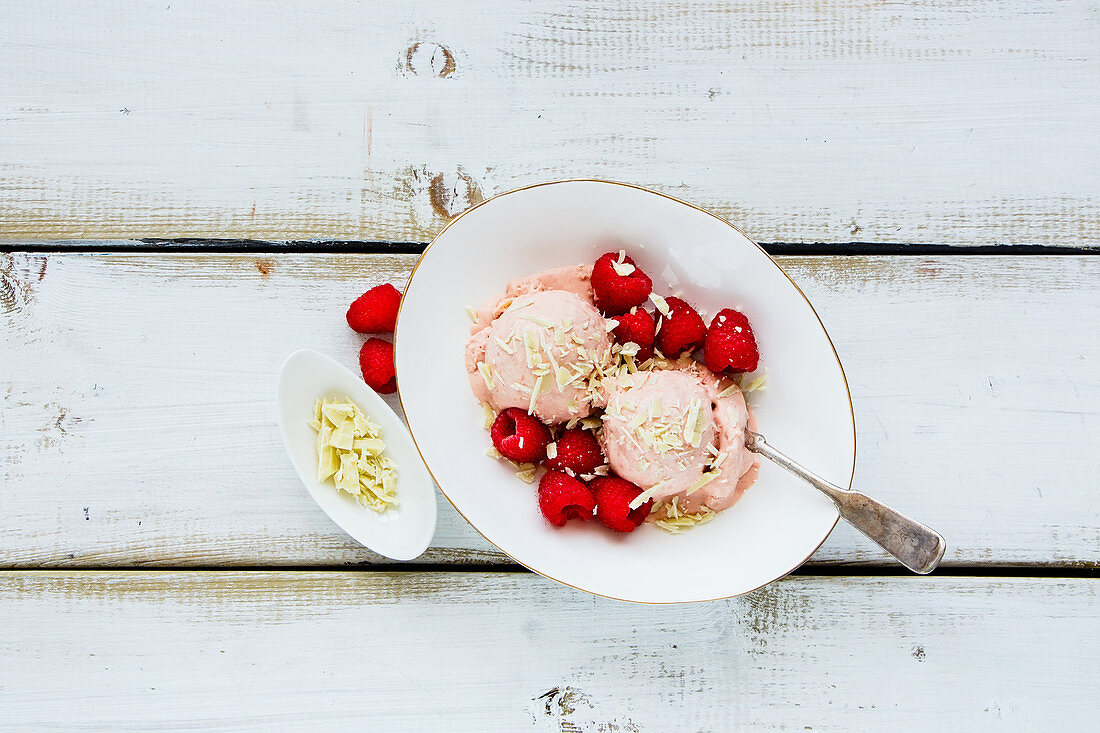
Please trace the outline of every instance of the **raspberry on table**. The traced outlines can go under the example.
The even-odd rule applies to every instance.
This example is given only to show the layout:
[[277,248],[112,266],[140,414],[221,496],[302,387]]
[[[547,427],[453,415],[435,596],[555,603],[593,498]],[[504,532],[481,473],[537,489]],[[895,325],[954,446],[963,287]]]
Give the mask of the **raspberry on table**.
[[666,299],[670,314],[664,318],[656,338],[657,348],[667,357],[675,359],[686,352],[690,353],[703,346],[707,331],[705,323],[697,311],[685,301],[676,297],[670,297]]
[[538,491],[539,508],[545,518],[552,524],[560,527],[573,518],[584,521],[591,518],[596,506],[595,498],[587,486],[577,479],[557,471],[548,471],[541,480]]
[[759,352],[753,331],[746,316],[734,309],[722,309],[714,318],[707,332],[704,348],[704,359],[707,367],[716,373],[726,370],[739,373],[756,371],[759,364]]
[[617,477],[598,477],[590,482],[590,488],[594,492],[596,501],[596,517],[606,526],[613,530],[626,533],[631,532],[644,522],[651,510],[653,500],[648,500],[635,509],[630,509],[629,504],[643,491],[634,484]]
[[579,428],[564,430],[555,443],[555,455],[547,460],[547,466],[558,471],[569,470],[576,474],[590,474],[596,468],[606,462],[598,442],[592,432]]
[[509,459],[521,463],[538,464],[546,458],[546,446],[552,441],[552,436],[547,426],[521,408],[507,408],[498,414],[490,429],[490,435],[494,446],[500,454]]
[[610,252],[603,255],[596,261],[593,267],[591,281],[595,303],[598,309],[606,315],[613,316],[625,313],[634,307],[642,305],[647,299],[652,289],[652,281],[635,263],[633,259],[621,252]]
[[392,284],[387,283],[372,288],[355,300],[348,309],[346,316],[349,326],[355,331],[362,334],[381,333],[393,333],[402,295]]
[[633,343],[638,344],[639,350],[635,358],[638,363],[643,362],[654,356],[655,322],[652,315],[646,310],[639,308],[630,312],[613,317],[619,323],[613,330],[614,337],[620,344]]
[[388,394],[396,391],[395,367],[392,343],[379,338],[370,338],[362,345],[359,355],[359,362],[363,378],[367,385],[380,394]]

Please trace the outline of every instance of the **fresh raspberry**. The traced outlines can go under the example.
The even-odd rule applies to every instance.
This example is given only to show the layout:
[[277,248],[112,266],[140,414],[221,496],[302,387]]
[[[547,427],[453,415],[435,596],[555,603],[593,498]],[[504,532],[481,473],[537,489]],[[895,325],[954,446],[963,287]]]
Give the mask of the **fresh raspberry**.
[[557,471],[549,471],[541,479],[538,491],[539,507],[544,517],[555,526],[563,526],[569,519],[589,520],[596,506],[595,498],[587,486],[579,480]]
[[591,432],[577,428],[563,431],[555,443],[557,451],[555,457],[547,460],[547,466],[558,471],[570,470],[577,474],[589,474],[597,467],[604,464],[605,460],[598,442]]
[[704,349],[705,365],[714,372],[719,373],[727,369],[734,372],[751,372],[757,369],[759,362],[759,352],[753,332],[748,320],[742,313],[731,309],[722,309],[714,318],[707,332]]
[[641,489],[632,483],[616,477],[598,477],[589,484],[596,498],[596,516],[605,526],[620,532],[631,532],[646,520],[651,510],[652,500],[648,500],[635,509],[631,510],[628,504],[641,493]]
[[[639,269],[631,258],[627,256],[622,263],[618,262],[620,254],[617,252],[603,254],[593,266],[591,281],[596,306],[606,315],[610,316],[625,313],[633,307],[643,305],[652,290],[652,280]],[[621,275],[615,270],[616,266],[624,270],[630,270],[629,274]]]
[[707,331],[705,323],[696,310],[681,298],[670,297],[666,299],[670,314],[664,317],[656,340],[658,349],[666,356],[674,359],[686,352],[692,352],[703,345]]
[[499,413],[491,427],[490,433],[493,444],[504,457],[517,462],[537,464],[545,458],[546,448],[552,437],[548,427],[521,408],[508,408]]
[[355,331],[362,334],[377,333],[390,333],[394,331],[398,310],[402,295],[392,284],[386,283],[369,290],[354,301],[349,308],[346,315],[349,326]]
[[639,350],[635,358],[639,362],[643,362],[653,356],[653,352],[655,333],[655,322],[652,315],[646,310],[639,308],[630,313],[625,313],[614,317],[618,324],[613,331],[616,340],[621,344],[632,342],[639,346]]
[[378,338],[371,338],[364,343],[360,351],[359,360],[364,381],[375,391],[382,394],[392,393],[396,391],[395,368],[392,343]]

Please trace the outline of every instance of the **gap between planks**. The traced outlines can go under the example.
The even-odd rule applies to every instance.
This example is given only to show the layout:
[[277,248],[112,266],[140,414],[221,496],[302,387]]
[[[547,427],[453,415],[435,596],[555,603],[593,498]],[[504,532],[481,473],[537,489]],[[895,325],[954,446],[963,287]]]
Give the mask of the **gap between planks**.
[[[264,565],[227,565],[156,566],[144,565],[119,566],[93,565],[63,567],[45,566],[0,567],[0,573],[192,573],[196,572],[213,573],[347,573],[392,574],[457,573],[473,575],[506,574],[535,575],[527,567],[514,563],[485,564],[481,563],[411,563]],[[1077,566],[1056,565],[954,565],[938,568],[927,577],[988,579],[1003,578],[1030,579],[1100,579],[1100,563],[1081,563]],[[771,582],[777,582],[789,577],[844,578],[917,577],[901,565],[841,564],[816,563],[803,566]]]
[[[275,240],[182,238],[143,238],[130,240],[0,241],[0,252],[60,253],[211,253],[298,254],[325,253],[354,254],[421,254],[430,243],[423,242],[354,240]],[[1100,255],[1100,246],[1020,245],[972,245],[929,243],[883,243],[852,241],[839,243],[760,242],[760,246],[772,256],[931,256],[948,255],[971,256],[1005,256]]]

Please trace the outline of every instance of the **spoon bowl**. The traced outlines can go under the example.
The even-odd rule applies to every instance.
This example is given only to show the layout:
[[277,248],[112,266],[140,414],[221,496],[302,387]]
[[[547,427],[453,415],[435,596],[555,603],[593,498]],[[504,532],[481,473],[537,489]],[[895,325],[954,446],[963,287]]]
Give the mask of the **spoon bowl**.
[[[278,415],[281,432],[293,465],[311,497],[334,522],[356,541],[377,553],[393,560],[405,561],[414,559],[423,553],[434,535],[437,513],[434,484],[415,447],[403,422],[383,399],[366,385],[360,377],[329,357],[313,350],[299,350],[288,357],[281,370],[278,383]],[[380,514],[359,504],[356,499],[332,485],[317,481],[318,456],[315,443],[316,433],[309,424],[317,398],[346,397],[359,406],[382,430],[386,455],[396,464],[398,505]]]

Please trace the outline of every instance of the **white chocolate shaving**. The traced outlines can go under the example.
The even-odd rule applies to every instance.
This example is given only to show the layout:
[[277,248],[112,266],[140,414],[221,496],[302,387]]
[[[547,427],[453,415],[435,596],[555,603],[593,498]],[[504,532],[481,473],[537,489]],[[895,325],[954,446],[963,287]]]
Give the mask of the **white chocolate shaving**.
[[686,496],[689,496],[698,490],[702,488],[717,478],[721,474],[720,470],[716,469],[709,472],[704,472],[698,481],[689,488],[685,493]]
[[555,323],[551,320],[540,316],[529,314],[525,314],[518,316],[521,318],[533,322],[542,327],[547,328],[552,327]]
[[581,377],[581,375],[577,374],[570,374],[569,370],[564,367],[559,366],[555,375],[558,388],[561,391]]
[[638,508],[666,486],[668,482],[666,481],[662,481],[649,488],[642,492],[628,504],[629,508],[633,510]]
[[695,429],[699,421],[702,404],[700,399],[693,399],[690,404],[683,430],[683,443],[689,443],[694,447],[698,447],[700,440],[700,433]]
[[490,391],[494,389],[495,384],[491,369],[485,362],[479,362],[477,365],[478,370],[487,387]]
[[655,293],[651,292],[649,298],[653,303],[657,310],[665,317],[670,317],[670,309],[665,299],[661,296]]
[[763,373],[762,373],[751,381],[747,386],[742,388],[742,391],[746,393],[767,389],[768,370],[765,366]]
[[633,265],[623,262],[613,262],[612,266],[615,272],[620,276],[627,277],[633,274],[636,269]]
[[739,391],[739,387],[735,382],[718,393],[718,398],[724,398],[732,395]]
[[682,513],[677,504],[677,497],[673,497],[669,503],[665,504],[655,505],[651,514],[663,511],[665,515],[663,519],[657,519],[654,524],[665,531],[673,534],[677,534],[696,526],[709,522],[716,516],[715,512],[708,507],[702,507],[701,511],[694,514]]
[[483,403],[482,422],[483,428],[488,429],[491,427],[496,418],[497,414],[488,403]]
[[528,413],[533,415],[535,412],[535,408],[536,402],[542,392],[546,374],[537,376],[531,394],[529,402]]
[[533,369],[541,360],[539,352],[539,346],[536,334],[529,330],[525,330],[523,336],[526,358],[526,364],[529,369]]

